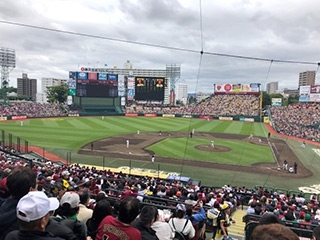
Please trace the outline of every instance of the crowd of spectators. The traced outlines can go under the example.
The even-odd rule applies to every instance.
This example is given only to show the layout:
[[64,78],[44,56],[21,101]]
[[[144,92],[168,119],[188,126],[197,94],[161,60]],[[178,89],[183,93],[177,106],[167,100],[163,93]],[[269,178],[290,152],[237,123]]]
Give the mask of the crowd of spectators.
[[271,119],[274,127],[277,132],[283,134],[308,140],[319,142],[320,140],[320,113],[319,115],[320,107],[320,103],[297,103],[288,106],[274,107],[270,107]]
[[[141,239],[172,239],[175,228],[182,230],[187,218],[191,222],[183,233],[191,239],[197,239],[204,230],[208,221],[206,211],[213,208],[222,211],[226,209],[236,209],[242,201],[244,196],[249,197],[247,214],[251,215],[262,216],[266,214],[272,214],[280,221],[290,221],[306,225],[320,225],[320,213],[318,196],[314,194],[306,199],[302,194],[290,194],[259,188],[249,189],[245,187],[240,187],[227,185],[220,187],[194,186],[178,181],[168,181],[151,177],[135,176],[76,164],[70,165],[57,165],[50,161],[34,162],[31,167],[28,161],[21,159],[12,159],[10,152],[2,152],[0,162],[0,240],[5,239],[5,235],[9,234],[7,239],[16,239],[18,224],[25,226],[21,222],[21,216],[18,221],[15,212],[22,197],[31,198],[44,196],[29,196],[29,190],[45,193],[46,196],[55,198],[59,200],[59,205],[47,223],[47,227],[42,231],[47,231],[63,239],[87,239],[87,235],[94,239],[102,239],[108,233],[107,228],[101,226],[101,222],[106,225],[121,225],[121,221],[116,223],[119,219],[120,209],[129,204],[135,204],[130,198],[138,202],[139,210],[133,220],[123,219],[122,223],[126,226],[134,227],[128,233],[136,237],[141,235]],[[62,232],[60,224],[67,226]],[[227,230],[220,233],[227,236]],[[78,229],[73,232],[69,229]]]
[[8,105],[0,105],[0,116],[17,116],[38,117],[47,117],[64,116],[68,116],[68,106],[52,103],[46,103],[24,102],[12,102]]
[[[253,240],[260,239],[272,239],[276,236],[277,239],[300,239],[295,235],[298,234],[305,239],[320,239],[320,217],[319,196],[314,193],[307,197],[301,194],[287,194],[281,191],[277,192],[271,192],[261,187],[258,191],[253,194],[248,204],[247,215],[243,216],[243,221],[246,222],[246,233],[248,233],[247,237]],[[288,238],[288,234],[290,234],[291,238]],[[292,231],[288,231],[289,227]],[[278,235],[274,234],[278,231]],[[286,232],[287,236],[283,233]]]
[[[210,97],[203,100],[198,104],[185,106],[173,106],[154,104],[133,104],[125,108],[125,113],[160,114],[185,114],[221,116],[234,116],[238,115],[245,116],[259,116],[259,96],[255,95],[213,95]],[[7,105],[0,105],[0,116],[16,116],[39,117],[46,117],[65,116],[78,114],[78,110],[73,108],[68,109],[68,106],[62,104],[48,103],[22,102],[12,102]]]
[[320,214],[319,199],[317,194],[312,194],[307,198],[300,194],[294,194],[290,195],[280,191],[278,192],[270,192],[261,188],[254,194],[253,194],[248,204],[247,214],[244,218],[245,222],[255,221],[259,221],[260,223],[271,220],[275,223],[280,223],[287,226],[294,226],[297,228],[307,229],[311,230],[320,225]]
[[[140,231],[143,239],[172,239],[174,231],[168,221],[184,206],[182,218],[191,220],[188,232],[190,238],[194,237],[197,231],[192,226],[200,221],[204,222],[206,217],[204,207],[211,208],[214,203],[221,205],[226,204],[230,208],[235,208],[238,204],[239,200],[236,193],[241,191],[246,192],[246,188],[234,188],[227,186],[217,189],[207,187],[193,186],[177,181],[168,181],[147,177],[132,176],[125,174],[112,172],[108,170],[99,170],[94,167],[81,166],[76,164],[72,165],[57,165],[49,161],[38,162],[31,167],[28,161],[21,159],[12,160],[9,153],[2,153],[0,163],[0,240],[5,239],[5,235],[18,229],[18,222],[21,228],[21,221],[15,217],[16,206],[25,195],[27,199],[26,202],[31,202],[33,197],[45,201],[42,196],[35,196],[28,194],[29,190],[45,193],[49,197],[57,198],[60,204],[51,217],[45,230],[55,234],[61,238],[68,239],[74,238],[65,236],[57,230],[56,222],[62,222],[69,227],[71,223],[73,228],[77,228],[77,239],[87,239],[83,236],[89,236],[93,239],[99,239],[99,223],[107,216],[117,217],[120,213],[119,204],[129,198],[138,200],[140,217],[135,216],[135,221],[129,223]],[[167,227],[170,231],[165,231],[147,230],[148,234],[152,233],[158,238],[143,237],[146,226],[152,227],[155,222],[154,229]],[[17,232],[9,234],[8,239],[15,239]],[[157,206],[159,199],[166,205]],[[180,224],[176,222],[175,228],[179,229]],[[9,210],[11,218],[6,219]],[[13,191],[12,186],[16,187],[21,186]],[[77,220],[76,224],[69,219]],[[70,220],[65,224],[65,218]],[[153,203],[149,199],[156,199]],[[100,211],[95,211],[96,207]]]
[[151,104],[133,104],[130,106],[126,107],[126,113],[141,113],[146,114],[150,113],[159,114],[189,114],[211,116],[259,116],[259,95],[213,95],[208,98],[195,105],[179,106],[149,105]]

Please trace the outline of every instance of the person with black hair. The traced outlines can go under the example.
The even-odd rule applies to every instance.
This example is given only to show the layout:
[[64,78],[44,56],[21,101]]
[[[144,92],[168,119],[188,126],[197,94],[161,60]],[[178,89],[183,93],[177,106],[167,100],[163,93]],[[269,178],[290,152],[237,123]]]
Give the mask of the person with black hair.
[[78,191],[78,192],[80,199],[79,210],[77,215],[77,219],[82,222],[86,223],[87,220],[92,217],[93,211],[94,210],[90,209],[87,207],[89,203],[90,199],[90,194],[88,190],[86,189],[82,189]]
[[142,240],[159,240],[159,239],[156,234],[156,231],[151,228],[152,224],[155,222],[156,218],[157,210],[155,207],[146,205],[141,209],[141,212],[139,216],[133,224],[133,226],[139,230],[141,234]]
[[186,209],[186,217],[184,218],[191,220],[191,221],[193,225],[200,222],[205,220],[206,218],[206,212],[203,207],[203,202],[201,201],[200,200],[196,206],[197,208],[198,206],[200,211],[194,211],[194,207],[188,205]]
[[124,197],[120,202],[119,207],[118,218],[114,218],[113,216],[107,216],[103,219],[98,228],[96,236],[96,240],[101,240],[105,239],[112,240],[119,240],[123,239],[134,240],[141,240],[141,234],[139,230],[129,225],[135,220],[139,213],[139,200],[135,198],[131,197]]
[[94,240],[98,229],[99,225],[103,219],[107,216],[112,215],[112,209],[109,201],[105,198],[97,202],[94,208],[93,213],[91,218],[87,220],[86,224],[88,233],[88,237],[89,236]]
[[184,218],[186,213],[186,207],[184,204],[180,203],[181,204],[177,204],[176,209],[175,217],[174,217],[169,220],[169,224],[171,228],[174,232],[179,232],[190,239],[194,237],[195,235],[195,230],[190,220]]
[[277,223],[278,224],[284,224],[281,220],[276,214],[272,213],[267,213],[263,214],[261,218],[259,220],[259,225],[273,224]]
[[16,208],[19,200],[29,192],[29,191],[37,189],[37,185],[36,180],[37,177],[35,172],[31,168],[27,167],[17,167],[8,175],[6,185],[11,196],[1,202],[0,211],[0,239],[5,239],[6,235],[10,232],[14,230],[18,230],[19,228],[16,213]]

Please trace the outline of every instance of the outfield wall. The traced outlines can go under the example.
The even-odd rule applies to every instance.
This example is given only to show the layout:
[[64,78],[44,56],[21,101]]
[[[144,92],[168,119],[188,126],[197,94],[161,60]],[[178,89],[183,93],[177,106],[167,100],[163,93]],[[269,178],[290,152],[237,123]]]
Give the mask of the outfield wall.
[[221,116],[209,115],[181,114],[164,114],[158,113],[160,114],[152,113],[147,113],[149,114],[143,113],[129,113],[125,114],[120,114],[122,115],[130,117],[139,117],[137,116],[146,117],[156,117],[173,118],[177,118],[175,117],[182,118],[197,118],[207,120],[216,120],[231,121],[235,121],[254,122],[261,122],[262,120],[263,119],[258,116]]

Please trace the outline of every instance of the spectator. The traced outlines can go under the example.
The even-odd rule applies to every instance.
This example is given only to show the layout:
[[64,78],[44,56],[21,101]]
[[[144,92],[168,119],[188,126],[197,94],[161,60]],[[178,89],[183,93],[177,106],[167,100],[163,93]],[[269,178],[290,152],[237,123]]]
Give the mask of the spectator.
[[163,210],[158,209],[158,210],[156,213],[156,218],[155,222],[151,226],[154,231],[155,231],[157,236],[159,239],[160,240],[170,240],[173,238],[174,234],[174,233],[170,227],[170,225],[166,222]]
[[197,223],[202,222],[206,219],[206,213],[203,207],[203,202],[201,201],[198,202],[199,210],[201,211],[195,212],[194,213],[193,207],[189,206],[187,206],[186,211],[186,219],[192,220],[191,221],[193,225]]
[[96,240],[104,240],[102,239],[115,240],[127,239],[130,240],[141,240],[141,235],[140,231],[130,225],[137,217],[139,213],[139,200],[135,198],[130,197],[126,197],[121,200],[119,207],[119,214],[117,219],[112,216],[107,216],[103,219],[98,228],[96,236]]
[[228,204],[226,203],[224,203],[223,205],[222,203],[220,215],[218,217],[218,226],[220,226],[221,235],[225,238],[227,238],[229,234],[227,229],[230,225],[230,208]]
[[268,240],[272,239],[283,240],[299,240],[299,237],[289,228],[281,224],[269,224],[265,225],[258,225],[253,231],[250,237],[250,240]]
[[155,207],[146,205],[141,209],[141,212],[139,216],[133,224],[133,226],[139,230],[141,234],[142,240],[159,240],[159,239],[156,234],[156,231],[151,228],[152,224],[155,222],[156,218],[157,210]]
[[87,220],[92,217],[93,210],[88,208],[87,206],[88,206],[90,199],[90,195],[88,190],[86,189],[81,189],[83,190],[79,190],[78,192],[80,199],[79,210],[77,215],[77,219],[82,222],[86,223]]
[[[61,222],[67,226],[72,230],[74,234],[78,236],[79,240],[86,240],[87,236],[87,229],[85,224],[77,219],[77,214],[79,210],[80,197],[79,196],[76,192],[66,192],[62,197],[60,201],[60,205],[58,209],[56,210],[54,220]],[[54,229],[53,228],[50,232],[54,231]]]
[[54,210],[58,208],[59,202],[57,198],[48,198],[45,193],[38,191],[31,191],[19,200],[16,211],[16,215],[18,218],[20,229],[19,231],[13,231],[8,234],[6,238],[7,240],[20,239],[33,239],[54,240],[58,240],[63,239],[58,237],[54,237],[44,230],[47,224],[48,224],[50,215],[49,212]]
[[98,201],[95,206],[93,211],[92,218],[88,219],[86,223],[87,228],[88,232],[88,236],[89,236],[94,240],[96,236],[97,230],[102,220],[107,216],[112,215],[112,209],[110,203],[107,199],[103,199],[99,201]]
[[26,167],[18,167],[11,172],[7,178],[7,182],[6,184],[8,189],[10,193],[10,197],[3,201],[0,207],[0,239],[5,239],[6,235],[10,232],[14,230],[18,230],[19,228],[17,220],[16,211],[16,207],[19,200],[31,190],[36,190],[36,173],[31,170],[30,168]]
[[186,207],[184,204],[180,203],[176,205],[176,217],[174,217],[169,220],[169,224],[171,228],[174,232],[181,232],[184,236],[188,236],[189,239],[193,238],[195,234],[195,230],[191,223],[192,222],[187,219],[184,219],[186,211]]

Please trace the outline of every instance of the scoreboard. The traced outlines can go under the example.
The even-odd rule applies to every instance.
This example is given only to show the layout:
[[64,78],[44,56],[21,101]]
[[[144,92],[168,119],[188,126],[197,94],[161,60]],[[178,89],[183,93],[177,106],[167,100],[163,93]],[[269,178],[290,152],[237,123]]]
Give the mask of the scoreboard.
[[118,75],[116,74],[112,74],[92,72],[76,72],[76,96],[81,97],[118,97]]
[[165,78],[157,77],[135,77],[135,100],[144,100],[149,101],[147,100],[156,101],[164,101],[164,100]]

